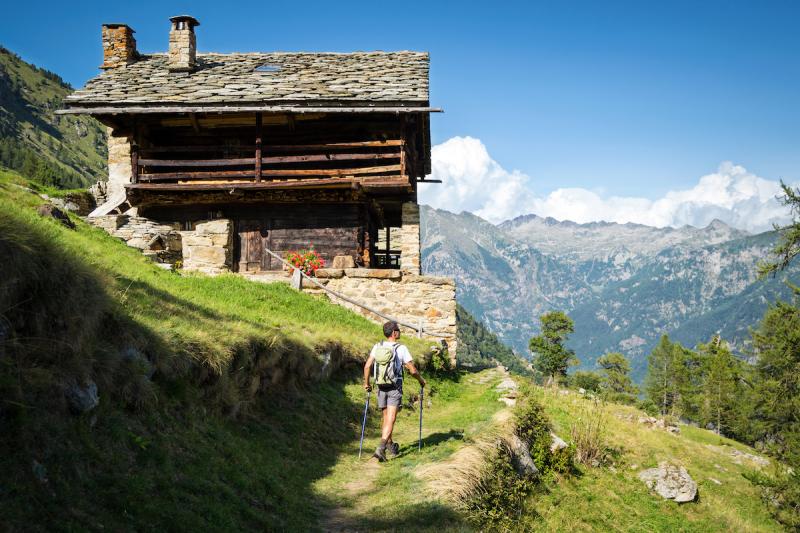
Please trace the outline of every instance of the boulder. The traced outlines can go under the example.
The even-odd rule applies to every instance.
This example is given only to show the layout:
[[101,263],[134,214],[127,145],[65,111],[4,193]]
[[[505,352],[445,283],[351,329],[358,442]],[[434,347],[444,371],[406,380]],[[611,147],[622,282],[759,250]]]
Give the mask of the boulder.
[[99,397],[97,385],[94,381],[90,380],[82,383],[75,381],[67,385],[65,393],[70,409],[76,414],[83,414],[90,411],[99,405]]
[[647,486],[650,490],[654,490],[658,494],[665,499],[671,499],[678,503],[682,503],[694,501],[697,496],[697,485],[684,467],[675,465],[667,462],[661,462],[658,467],[646,470],[640,472],[639,477]]
[[37,211],[40,216],[45,217],[52,218],[67,228],[74,230],[76,226],[63,211],[51,204],[44,204],[39,207]]
[[512,454],[512,463],[518,475],[523,476],[538,476],[538,470],[531,456],[528,445],[516,435],[511,435],[506,441]]
[[551,453],[555,452],[559,450],[567,448],[567,443],[562,439],[555,434],[551,432],[551,442],[550,449]]

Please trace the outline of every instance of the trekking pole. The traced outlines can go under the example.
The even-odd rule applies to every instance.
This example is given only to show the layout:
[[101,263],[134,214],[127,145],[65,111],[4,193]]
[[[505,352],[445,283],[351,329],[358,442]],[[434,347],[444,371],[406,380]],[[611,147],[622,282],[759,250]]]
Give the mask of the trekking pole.
[[421,451],[422,445],[422,426],[423,416],[424,394],[424,386],[421,385],[420,394],[420,409],[419,430],[418,451]]
[[367,391],[366,395],[366,399],[364,412],[362,424],[359,451],[359,460],[362,455],[364,436],[365,432],[365,428],[367,417],[370,400],[371,395],[371,391]]

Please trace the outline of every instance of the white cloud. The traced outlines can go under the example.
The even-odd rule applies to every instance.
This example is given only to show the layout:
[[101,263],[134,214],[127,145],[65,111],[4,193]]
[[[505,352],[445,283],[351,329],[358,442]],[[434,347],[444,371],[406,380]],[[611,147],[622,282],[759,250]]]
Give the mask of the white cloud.
[[716,218],[732,226],[754,232],[769,230],[774,222],[783,223],[789,220],[789,213],[775,198],[780,192],[779,182],[757,177],[741,166],[724,161],[715,173],[702,176],[696,185],[690,189],[670,191],[661,198],[654,200],[634,197],[604,196],[583,188],[560,188],[543,197],[534,194],[532,178],[518,171],[507,171],[491,158],[482,142],[472,137],[454,137],[432,149],[432,179],[442,179],[442,185],[423,185],[420,189],[420,202],[455,212],[466,210],[495,223],[529,213],[582,223],[601,220],[620,223],[633,222],[657,227],[691,225],[702,228]]

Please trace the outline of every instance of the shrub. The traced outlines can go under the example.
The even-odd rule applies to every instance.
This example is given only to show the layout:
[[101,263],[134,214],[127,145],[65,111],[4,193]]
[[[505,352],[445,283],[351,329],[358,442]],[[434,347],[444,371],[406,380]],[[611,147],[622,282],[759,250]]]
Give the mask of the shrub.
[[589,406],[582,409],[571,428],[571,437],[575,450],[575,457],[578,462],[587,466],[596,467],[611,463],[615,454],[613,450],[606,444],[607,420],[607,414],[601,402],[597,398],[590,400]]
[[773,477],[757,471],[753,471],[743,475],[750,481],[762,489],[762,499],[766,503],[775,519],[791,531],[800,530],[800,474],[793,470],[783,473],[779,473]]
[[287,254],[287,261],[294,267],[299,269],[305,274],[312,277],[318,269],[324,267],[325,262],[316,250],[311,247],[309,249],[305,249],[298,251],[292,251]]
[[476,487],[474,498],[469,502],[466,509],[472,520],[481,525],[488,526],[488,530],[512,531],[516,529],[516,522],[523,513],[525,501],[536,483],[531,478],[518,476],[512,464],[512,453],[506,446],[500,446],[497,453],[488,461],[484,474]]
[[583,388],[585,391],[598,392],[600,389],[602,381],[602,377],[599,373],[592,371],[577,371],[569,376],[569,386],[575,389]]

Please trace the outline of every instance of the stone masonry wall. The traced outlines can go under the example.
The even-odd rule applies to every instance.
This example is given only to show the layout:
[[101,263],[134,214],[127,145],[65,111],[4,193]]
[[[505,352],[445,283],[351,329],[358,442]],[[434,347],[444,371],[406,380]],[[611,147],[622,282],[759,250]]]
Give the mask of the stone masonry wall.
[[145,255],[154,256],[159,262],[173,262],[181,259],[182,241],[179,223],[159,223],[146,218],[124,214],[93,217],[86,219],[92,224],[103,229],[110,234],[123,240],[130,246],[142,250]]
[[228,219],[215,219],[208,221],[195,223],[195,231],[185,231],[181,232],[183,248],[183,270],[197,271],[209,274],[217,274],[230,271],[232,263],[232,222]]
[[108,152],[108,166],[109,176],[107,184],[107,199],[121,194],[125,194],[124,184],[132,182],[131,144],[127,135],[115,135],[113,128],[107,128]]
[[420,260],[420,216],[419,205],[414,202],[407,202],[402,205],[402,227],[396,230],[392,235],[394,244],[396,242],[401,252],[400,259],[400,268],[402,272],[419,275],[421,273]]
[[[420,275],[404,273],[399,270],[357,268],[340,270],[332,269],[322,269],[317,272],[317,276],[326,283],[326,287],[389,316],[416,326],[422,321],[424,331],[445,335],[451,359],[455,360],[457,347],[456,342],[456,312],[455,283],[452,278]],[[378,323],[382,323],[384,319],[359,307],[328,294],[333,302],[357,312]],[[407,330],[406,334],[417,334],[412,330]]]

